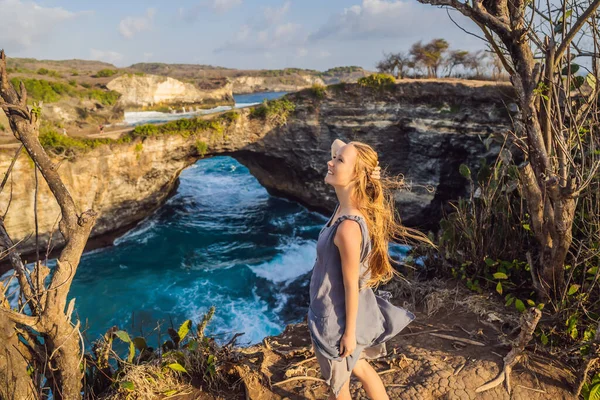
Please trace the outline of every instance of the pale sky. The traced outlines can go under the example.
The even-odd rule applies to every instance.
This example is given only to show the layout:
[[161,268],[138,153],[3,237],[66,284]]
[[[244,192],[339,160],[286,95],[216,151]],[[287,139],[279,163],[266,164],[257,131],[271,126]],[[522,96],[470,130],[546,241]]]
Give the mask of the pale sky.
[[[8,57],[32,57],[40,59],[90,59],[106,61],[122,67],[138,62],[153,62],[207,64],[244,69],[268,69],[294,67],[323,70],[340,65],[357,65],[372,70],[385,52],[407,51],[412,44],[420,40],[426,42],[434,38],[445,38],[452,49],[477,50],[486,48],[482,41],[465,33],[453,24],[444,9],[421,4],[414,0],[175,0],[168,1],[148,0],[93,1],[79,0],[0,0],[0,48],[5,48]],[[454,20],[473,32],[478,32],[474,24],[454,11],[450,11]]]

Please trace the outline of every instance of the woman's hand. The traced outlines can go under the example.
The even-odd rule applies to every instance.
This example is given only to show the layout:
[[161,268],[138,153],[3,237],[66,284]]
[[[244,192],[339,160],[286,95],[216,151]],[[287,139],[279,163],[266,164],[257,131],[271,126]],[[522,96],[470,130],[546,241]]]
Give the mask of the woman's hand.
[[346,145],[346,143],[339,139],[335,139],[331,146],[331,158],[333,159],[337,153],[337,150],[345,145]]
[[341,357],[346,357],[352,354],[356,348],[357,343],[355,334],[351,333],[345,332],[342,337],[340,343],[340,353]]

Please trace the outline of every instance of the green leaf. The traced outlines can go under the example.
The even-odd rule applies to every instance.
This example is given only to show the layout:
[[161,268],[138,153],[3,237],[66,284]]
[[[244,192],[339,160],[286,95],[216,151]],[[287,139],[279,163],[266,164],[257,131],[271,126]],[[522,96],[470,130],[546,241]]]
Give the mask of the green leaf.
[[567,66],[562,69],[562,75],[575,74],[578,70],[579,72],[580,66],[577,64],[571,64],[571,65],[567,67]]
[[530,231],[531,231],[530,226],[529,224],[523,224],[522,226],[525,230]]
[[586,80],[583,76],[581,76],[577,75],[579,76],[574,76],[572,79],[571,89],[577,89],[581,87]]
[[525,311],[525,309],[526,309],[524,304],[520,299],[516,299],[515,302],[515,306],[518,311],[521,312]]
[[533,300],[529,299],[526,300],[526,301],[528,305],[533,307],[535,306],[535,302]]
[[141,351],[145,350],[147,348],[147,344],[145,338],[141,337],[137,337],[133,339],[133,343],[135,346],[135,348]]
[[508,276],[504,273],[501,272],[497,272],[493,274],[493,277],[496,279],[508,279]]
[[500,280],[497,284],[496,289],[497,292],[501,295],[502,295],[502,286]]
[[183,340],[188,333],[191,328],[192,324],[192,322],[191,320],[187,320],[179,327],[178,334],[181,342],[181,340]]
[[559,24],[557,24],[554,29],[554,33],[558,33],[562,32],[563,28],[563,24],[561,23]]
[[543,309],[545,305],[544,303],[540,303],[536,306],[539,310],[543,310]]
[[600,384],[595,384],[590,391],[590,393],[588,399],[591,400],[600,400]]
[[549,340],[545,333],[542,333],[540,338],[543,345],[547,345],[549,341]]
[[130,363],[132,363],[135,355],[135,346],[133,342],[131,340],[129,343],[129,352],[127,361]]
[[180,372],[187,373],[187,371],[181,364],[177,363],[170,363],[172,364],[168,364],[167,367],[175,371]]
[[572,284],[569,288],[567,293],[568,295],[572,295],[576,293],[579,290],[580,286],[581,285],[576,284]]
[[129,343],[131,342],[131,340],[127,332],[122,330],[118,330],[120,331],[116,331],[115,334],[118,338],[124,342]]
[[484,260],[487,266],[493,266],[498,264],[497,261],[494,260],[488,257],[486,257],[485,260]]
[[171,389],[173,390],[168,390],[164,392],[162,393],[167,396],[171,396],[177,393],[178,391],[175,389]]
[[505,306],[509,307],[510,306],[512,305],[515,300],[515,299],[516,298],[512,297],[510,298],[506,301]]
[[133,382],[129,381],[122,381],[124,382],[120,382],[120,387],[127,390],[132,391],[136,390],[135,389],[135,386]]
[[593,74],[589,73],[586,77],[586,80],[589,86],[593,89],[595,89],[597,83],[596,78]]
[[459,168],[459,171],[462,176],[470,180],[471,178],[471,172],[468,166],[464,164],[461,164]]
[[191,339],[193,340],[188,341],[187,345],[186,345],[188,349],[194,351],[198,349],[198,343],[195,339]]
[[587,273],[593,275],[595,275],[597,273],[598,269],[597,265],[596,267],[592,267],[587,270]]

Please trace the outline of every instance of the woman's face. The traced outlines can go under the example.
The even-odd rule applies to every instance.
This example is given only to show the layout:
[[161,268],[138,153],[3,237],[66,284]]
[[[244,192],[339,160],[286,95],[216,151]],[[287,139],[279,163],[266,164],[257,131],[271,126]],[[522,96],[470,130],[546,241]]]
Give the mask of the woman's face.
[[358,153],[355,147],[351,144],[346,144],[336,149],[331,161],[327,161],[328,171],[324,179],[324,182],[335,187],[345,187],[349,185],[355,174],[354,169]]

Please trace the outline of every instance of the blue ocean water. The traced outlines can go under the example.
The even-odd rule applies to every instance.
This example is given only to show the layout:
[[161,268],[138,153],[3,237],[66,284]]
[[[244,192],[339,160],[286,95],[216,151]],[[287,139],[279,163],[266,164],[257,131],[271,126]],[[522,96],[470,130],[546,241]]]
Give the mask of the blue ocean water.
[[76,298],[76,311],[84,326],[87,318],[87,337],[92,340],[114,325],[138,334],[151,331],[159,320],[172,321],[176,329],[186,318],[198,322],[211,305],[215,305],[216,312],[206,332],[210,334],[223,334],[223,341],[236,332],[245,332],[238,343],[257,343],[265,336],[280,333],[288,322],[280,313],[287,300],[281,289],[298,276],[310,271],[314,263],[316,238],[326,218],[293,202],[270,196],[245,167],[230,157],[216,157],[200,161],[182,172],[177,193],[154,214],[143,221],[135,228],[116,240],[114,246],[84,253],[69,295]]
[[[76,299],[75,314],[81,321],[87,343],[99,339],[113,324],[135,336],[144,335],[154,347],[158,342],[157,323],[162,323],[160,330],[164,342],[168,326],[178,327],[186,318],[198,323],[213,304],[217,309],[205,332],[221,343],[226,342],[237,332],[246,333],[236,341],[240,344],[255,344],[266,336],[280,334],[287,324],[302,321],[307,306],[296,291],[308,291],[308,287],[290,285],[294,280],[312,269],[316,253],[316,242],[320,230],[327,218],[290,201],[270,196],[246,168],[231,157],[214,157],[201,160],[182,172],[177,192],[158,210],[124,235],[116,239],[113,246],[94,250],[83,254],[68,297]],[[394,245],[389,248],[393,258],[404,255],[408,248]],[[48,266],[54,267],[55,259]]]
[[248,94],[233,94],[235,106],[219,106],[209,109],[201,109],[195,110],[191,108],[186,108],[186,113],[168,113],[153,111],[126,111],[124,114],[124,124],[132,126],[149,123],[156,123],[165,122],[185,118],[192,118],[202,114],[206,114],[253,106],[259,104],[265,100],[272,100],[284,96],[288,92],[259,92]]

